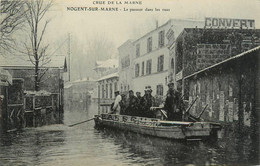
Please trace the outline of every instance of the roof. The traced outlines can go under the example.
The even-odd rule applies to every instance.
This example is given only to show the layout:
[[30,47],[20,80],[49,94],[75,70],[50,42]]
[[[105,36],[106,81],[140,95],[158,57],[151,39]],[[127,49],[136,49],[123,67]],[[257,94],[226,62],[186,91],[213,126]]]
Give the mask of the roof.
[[79,80],[81,79],[73,81],[72,83],[78,83],[83,82],[96,81],[95,79],[91,78],[82,78],[84,79]]
[[220,29],[214,28],[215,29],[211,28],[203,28],[197,27],[199,28],[184,28],[181,33],[177,36],[176,40],[178,40],[186,33],[205,33],[209,32],[210,33],[214,32],[219,33],[230,33],[235,32],[250,33],[254,32],[256,33],[260,33],[260,29],[228,29],[218,28]]
[[245,56],[253,52],[260,50],[260,46],[256,47],[247,51],[244,52],[237,55],[224,60],[220,62],[206,68],[196,72],[192,74],[185,77],[183,78],[185,79],[190,78],[198,74],[202,73],[206,71],[214,68],[218,66],[222,65],[226,63],[234,60]]
[[86,83],[95,82],[96,80],[92,78],[82,78],[84,79],[74,81],[72,82],[66,82],[64,86],[64,88],[69,88],[74,85],[77,85],[82,83]]
[[119,77],[119,75],[117,71],[116,73],[114,73],[104,76],[97,80],[98,81],[100,81],[112,78]]
[[126,45],[129,44],[134,44],[132,43],[136,40],[130,39],[129,39],[126,41],[117,48],[120,49]]
[[95,69],[100,68],[117,68],[118,66],[118,62],[119,64],[118,59],[109,59],[105,61],[96,61],[96,65]]
[[[0,55],[0,67],[2,67],[7,68],[5,67],[12,68],[33,68],[34,66],[29,59],[30,58],[26,55],[14,56],[16,55],[10,55],[6,56]],[[54,56],[51,56],[51,61],[42,67],[55,68],[64,68],[65,66],[66,61],[66,57],[63,55],[58,55]]]

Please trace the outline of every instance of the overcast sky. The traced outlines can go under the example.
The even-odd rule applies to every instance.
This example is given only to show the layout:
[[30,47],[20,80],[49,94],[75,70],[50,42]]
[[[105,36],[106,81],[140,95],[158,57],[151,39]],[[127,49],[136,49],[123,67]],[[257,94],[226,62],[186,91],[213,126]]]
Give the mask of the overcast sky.
[[[134,36],[133,31],[137,29],[144,34],[148,30],[155,28],[155,20],[158,20],[160,25],[164,23],[171,18],[188,18],[204,20],[204,17],[213,17],[236,18],[256,19],[256,28],[259,28],[260,24],[260,0],[156,0],[142,0],[142,5],[128,5],[126,7],[131,8],[131,6],[134,8],[169,8],[171,12],[101,12],[79,11],[75,12],[67,11],[67,7],[76,7],[80,6],[84,7],[95,6],[92,0],[56,0],[55,5],[52,9],[49,15],[53,18],[48,28],[48,38],[54,41],[60,38],[67,36],[66,34],[70,32],[74,37],[83,42],[86,38],[90,39],[95,37],[97,35],[101,35],[106,37],[113,41],[117,47],[130,38]],[[105,7],[120,7],[125,5],[98,5]],[[151,27],[151,22],[154,22],[154,27]]]

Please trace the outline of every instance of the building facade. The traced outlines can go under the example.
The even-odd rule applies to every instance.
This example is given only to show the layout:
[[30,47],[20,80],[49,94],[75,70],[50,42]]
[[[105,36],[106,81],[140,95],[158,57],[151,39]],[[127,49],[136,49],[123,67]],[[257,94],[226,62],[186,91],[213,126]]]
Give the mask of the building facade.
[[133,86],[132,79],[134,76],[134,68],[133,62],[134,56],[134,49],[133,40],[128,40],[118,48],[119,56],[119,64],[118,68],[119,72],[119,85],[120,89],[119,89],[121,92],[126,91],[130,90],[128,89],[133,89]]
[[85,78],[85,79],[73,81],[73,82],[66,83],[66,84],[64,87],[64,95],[65,105],[66,109],[73,111],[72,109],[82,110],[86,110],[91,101],[91,96],[96,86],[96,80],[95,80],[91,78]]
[[[171,70],[169,70],[169,78],[176,82],[176,88],[184,94],[184,85],[183,78],[186,76],[203,69],[207,67],[220,62],[230,57],[231,57],[260,45],[260,30],[254,29],[218,29],[185,28],[181,34],[177,38],[169,47],[170,53],[171,63]],[[168,39],[169,41],[173,40],[169,34]]]
[[[223,61],[208,67],[185,77],[184,78],[187,83],[187,87],[188,91],[185,95],[189,96],[189,103],[198,98],[190,111],[191,114],[196,117],[200,115],[203,120],[221,123],[223,127],[222,133],[220,136],[224,139],[228,138],[234,141],[233,144],[239,144],[238,152],[241,151],[252,156],[252,159],[256,159],[259,155],[259,138],[260,134],[259,130],[260,106],[260,67],[260,46],[229,58]],[[201,113],[204,108],[206,110],[201,114]]]
[[116,72],[118,69],[118,59],[107,59],[109,60],[101,61],[96,61],[95,67],[94,70],[96,71],[97,75],[96,74],[97,78],[100,78],[106,75]]
[[118,85],[119,79],[118,72],[117,72],[104,76],[97,80],[98,84],[98,103],[99,109],[98,107],[99,113],[107,113],[110,111],[110,107],[111,105],[114,101],[115,97],[114,92],[118,91],[119,89]]
[[[124,64],[125,58],[129,55],[131,64],[123,71],[119,70],[121,91],[125,91],[131,89],[136,92],[138,91],[144,94],[144,90],[146,86],[150,85],[153,91],[153,95],[161,96],[166,95],[167,90],[168,76],[168,72],[170,61],[168,45],[169,45],[166,33],[171,29],[174,36],[178,36],[185,27],[200,27],[204,24],[202,21],[169,19],[169,21],[144,35],[131,43],[129,41],[123,44],[119,49],[120,65]],[[128,77],[124,77],[127,72]],[[124,82],[130,83],[125,85]],[[128,76],[130,75],[133,77]],[[128,49],[125,48],[128,47]]]

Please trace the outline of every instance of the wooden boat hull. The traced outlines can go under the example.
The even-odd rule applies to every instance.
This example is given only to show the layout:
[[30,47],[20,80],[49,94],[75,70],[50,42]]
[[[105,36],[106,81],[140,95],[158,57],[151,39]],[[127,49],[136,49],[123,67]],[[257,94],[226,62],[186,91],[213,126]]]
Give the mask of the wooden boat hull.
[[148,118],[131,116],[122,115],[106,114],[102,114],[95,117],[95,123],[96,127],[114,128],[117,129],[130,131],[142,134],[165,138],[174,139],[180,139],[199,138],[204,137],[217,136],[217,133],[221,128],[220,124],[207,122],[191,122],[169,121],[164,121],[157,119]]

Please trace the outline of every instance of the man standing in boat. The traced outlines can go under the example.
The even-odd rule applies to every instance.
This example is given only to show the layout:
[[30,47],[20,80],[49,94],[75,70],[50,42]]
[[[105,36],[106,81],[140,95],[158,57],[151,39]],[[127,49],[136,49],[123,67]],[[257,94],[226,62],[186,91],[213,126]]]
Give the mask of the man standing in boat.
[[136,111],[136,116],[141,116],[142,109],[142,105],[141,102],[142,104],[142,99],[141,92],[136,92],[137,105],[135,106],[137,106]]
[[143,116],[151,118],[155,117],[154,116],[154,114],[151,110],[150,112],[150,108],[154,106],[155,104],[155,99],[152,95],[152,91],[151,86],[147,86],[145,89],[145,95],[143,97],[142,103],[141,103],[143,107]]
[[174,89],[174,83],[172,82],[171,81],[168,85],[168,90],[165,103],[163,109],[167,111],[168,120],[173,121],[181,121],[182,119],[183,112],[181,112],[185,109],[183,107],[184,105],[182,99],[181,93]]
[[116,91],[115,94],[115,99],[114,104],[112,108],[112,113],[114,114],[118,114],[119,116],[121,108],[120,106],[120,103],[122,99],[121,94],[120,96],[119,91]]
[[136,116],[137,112],[137,105],[138,103],[137,98],[138,97],[134,96],[134,92],[131,90],[129,90],[129,97],[127,102],[128,104],[126,110],[128,111],[125,111],[129,114],[128,115],[132,116]]

